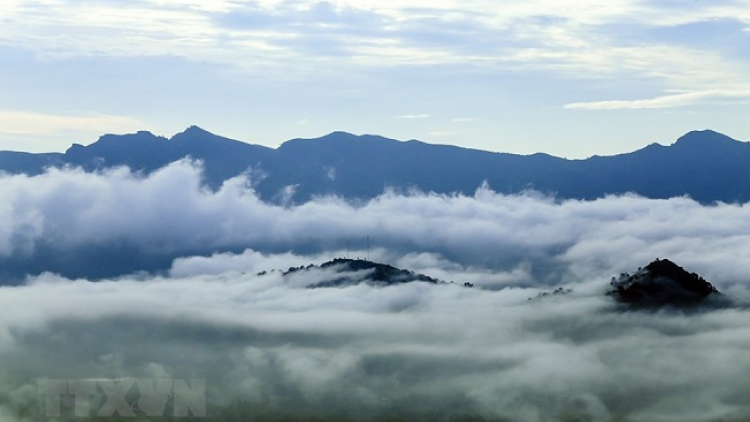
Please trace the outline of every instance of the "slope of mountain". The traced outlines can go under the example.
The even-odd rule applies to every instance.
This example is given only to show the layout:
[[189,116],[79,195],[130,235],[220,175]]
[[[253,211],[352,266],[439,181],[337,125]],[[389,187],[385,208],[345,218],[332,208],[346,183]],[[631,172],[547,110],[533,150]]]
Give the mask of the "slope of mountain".
[[[299,172],[295,183],[306,179],[313,183],[300,184],[298,192],[303,196],[315,193],[336,193],[348,196],[369,198],[378,195],[388,188],[406,190],[414,188],[427,192],[451,193],[456,192],[471,194],[485,181],[489,182],[493,189],[504,192],[516,192],[537,186],[544,188],[544,182],[554,179],[549,174],[557,175],[559,167],[566,164],[565,160],[541,154],[526,156],[502,154],[443,145],[433,145],[414,140],[405,142],[369,135],[358,137],[347,133],[335,132],[323,138],[307,140],[297,139],[283,144],[278,150],[283,162],[294,162]],[[295,181],[289,179],[284,182],[290,184]]]
[[215,189],[225,180],[240,174],[249,174],[258,193],[264,200],[291,200],[300,204],[316,195],[333,194],[348,198],[369,199],[388,189],[471,194],[486,181],[496,192],[507,193],[535,190],[562,198],[593,199],[609,194],[633,193],[652,198],[664,198],[686,195],[705,203],[716,201],[744,202],[750,199],[750,145],[712,131],[689,132],[670,146],[654,144],[633,152],[614,156],[594,156],[584,160],[568,160],[544,154],[520,155],[482,151],[445,145],[433,145],[414,140],[404,142],[372,135],[358,136],[342,132],[335,132],[317,139],[293,139],[274,149],[217,136],[198,127],[193,126],[169,139],[145,131],[126,135],[105,135],[89,146],[74,145],[64,154],[31,154],[15,152],[0,152],[0,172],[38,174],[46,167],[70,165],[95,170],[115,166],[128,166],[134,170],[148,173],[186,156],[202,162],[207,185]]
[[634,192],[647,197],[656,198],[665,198],[686,195],[702,202],[722,201],[729,202],[744,202],[750,200],[750,173],[747,169],[747,161],[750,157],[750,144],[737,141],[713,131],[694,131],[685,135],[668,147],[655,144],[634,152],[610,157],[593,157],[582,162],[586,174],[596,175],[598,180],[595,184],[591,183],[580,183],[590,190],[579,196],[590,198],[600,196],[602,192],[612,193]]

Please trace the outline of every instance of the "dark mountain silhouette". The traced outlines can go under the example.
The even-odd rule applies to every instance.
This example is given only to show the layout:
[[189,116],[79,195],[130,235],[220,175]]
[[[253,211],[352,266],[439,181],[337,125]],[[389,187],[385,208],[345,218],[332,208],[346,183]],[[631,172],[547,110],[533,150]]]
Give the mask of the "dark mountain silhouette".
[[[533,190],[563,198],[592,199],[611,194],[633,193],[652,198],[666,198],[686,195],[702,202],[744,202],[750,200],[750,145],[712,131],[689,132],[670,146],[654,144],[633,152],[614,156],[594,156],[584,160],[569,160],[544,154],[522,155],[490,152],[445,145],[433,145],[414,140],[404,142],[373,135],[358,136],[342,132],[335,132],[317,139],[293,139],[274,149],[221,137],[194,126],[168,139],[145,131],[126,135],[105,135],[89,146],[74,145],[64,153],[36,154],[0,151],[0,170],[9,173],[40,174],[46,167],[77,166],[92,171],[117,166],[126,166],[146,174],[177,160],[187,157],[203,162],[206,185],[216,189],[226,179],[242,174],[250,175],[254,188],[264,200],[277,201],[284,197],[300,204],[317,195],[333,194],[352,199],[369,199],[391,189],[404,191],[414,189],[426,192],[471,194],[486,181],[496,192],[511,193]],[[294,192],[290,199],[281,192]]]
[[372,285],[385,286],[414,282],[423,282],[433,284],[441,284],[446,282],[421,274],[415,273],[409,270],[401,269],[385,264],[362,259],[354,259],[336,258],[319,266],[311,265],[304,267],[292,267],[282,274],[286,276],[300,272],[311,271],[315,272],[323,270],[330,272],[328,279],[314,283],[308,287],[312,288],[329,287],[342,287],[365,283]]
[[190,158],[202,161],[206,182],[213,187],[218,187],[225,180],[243,173],[262,163],[267,163],[272,157],[273,149],[229,139],[212,134],[196,126],[192,126],[185,131],[177,134],[170,139],[158,136],[146,131],[125,135],[104,135],[96,142],[86,147],[76,144],[66,151],[63,160],[66,164],[78,166],[90,171],[119,166],[127,166],[134,170],[148,173],[163,167],[172,162],[185,158]]
[[686,306],[698,305],[710,296],[715,296],[719,294],[718,290],[710,283],[695,273],[690,273],[671,261],[666,259],[661,260],[657,259],[644,268],[640,269],[632,275],[625,273],[618,278],[613,278],[611,285],[614,289],[609,293],[621,302],[639,307]]

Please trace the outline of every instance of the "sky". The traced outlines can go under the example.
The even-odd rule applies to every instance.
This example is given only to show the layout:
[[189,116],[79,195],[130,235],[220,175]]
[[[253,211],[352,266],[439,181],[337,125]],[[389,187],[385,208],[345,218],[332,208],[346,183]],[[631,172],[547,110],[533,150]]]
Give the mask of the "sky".
[[168,137],[194,124],[226,137],[274,147],[288,139],[318,137],[336,130],[523,154],[543,152],[571,159],[628,152],[655,142],[669,144],[689,130],[713,129],[740,140],[750,139],[750,131],[744,123],[750,109],[750,2],[746,0],[689,1],[657,0],[572,1],[402,0],[370,1],[242,0],[5,0],[0,8],[0,150],[40,152],[63,151],[73,143],[90,144],[103,134],[148,130]]
[[[347,421],[633,421],[747,421],[750,414],[750,206],[742,204],[703,205],[685,197],[657,200],[625,194],[588,201],[555,199],[538,194],[504,195],[482,188],[472,195],[405,194],[389,193],[356,205],[334,197],[318,197],[304,204],[285,206],[261,201],[243,176],[232,179],[215,191],[201,188],[199,166],[181,160],[147,176],[123,168],[89,174],[76,169],[50,169],[38,176],[0,174],[0,270],[37,263],[49,271],[30,271],[17,286],[0,276],[0,420],[11,422],[44,420],[45,398],[39,392],[39,380],[118,381],[131,379],[205,381],[207,422],[308,420]],[[667,258],[707,279],[722,293],[716,305],[690,310],[637,311],[620,306],[608,294],[611,278],[647,265],[656,258]],[[365,257],[455,283],[411,283],[387,287],[361,284],[339,288],[306,288],[331,276],[332,269],[305,269],[283,277],[280,270],[346,257]],[[96,269],[120,261],[119,273],[100,277]],[[570,290],[567,294],[538,296],[560,287]],[[102,420],[93,416],[60,420]]]

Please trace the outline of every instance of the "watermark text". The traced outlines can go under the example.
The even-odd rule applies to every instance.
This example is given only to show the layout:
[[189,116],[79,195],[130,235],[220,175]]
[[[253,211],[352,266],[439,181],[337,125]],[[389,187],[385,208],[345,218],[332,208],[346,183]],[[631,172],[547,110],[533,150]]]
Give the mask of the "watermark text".
[[93,416],[102,417],[134,417],[138,416],[159,417],[171,416],[176,417],[194,417],[201,418],[206,416],[206,385],[205,380],[194,379],[189,382],[177,379],[144,379],[125,378],[121,379],[38,380],[37,385],[38,393],[44,397],[46,417],[58,417],[62,416],[87,417]]

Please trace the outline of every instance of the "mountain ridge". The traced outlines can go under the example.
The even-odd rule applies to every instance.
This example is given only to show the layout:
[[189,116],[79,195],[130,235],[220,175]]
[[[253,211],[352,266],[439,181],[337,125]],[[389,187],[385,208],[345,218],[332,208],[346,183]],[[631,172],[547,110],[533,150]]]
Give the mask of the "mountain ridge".
[[35,154],[7,151],[0,152],[0,171],[12,174],[40,174],[48,167],[74,166],[92,172],[119,165],[147,174],[178,160],[186,158],[201,161],[206,184],[215,190],[227,179],[243,174],[255,175],[251,183],[263,200],[277,201],[281,192],[293,188],[292,202],[299,203],[320,195],[333,195],[355,199],[370,199],[390,189],[469,195],[485,183],[499,193],[510,194],[534,190],[563,199],[595,199],[606,195],[632,193],[652,198],[687,196],[702,202],[745,202],[750,200],[750,170],[745,169],[750,161],[750,144],[711,130],[690,131],[668,146],[654,143],[629,153],[570,160],[543,153],[523,155],[466,148],[452,145],[432,144],[417,140],[401,141],[377,135],[359,135],[338,131],[316,138],[297,138],[286,141],[276,149],[219,136],[197,126],[192,126],[168,138],[145,131],[122,135],[106,134],[87,146],[74,144],[64,153]]

